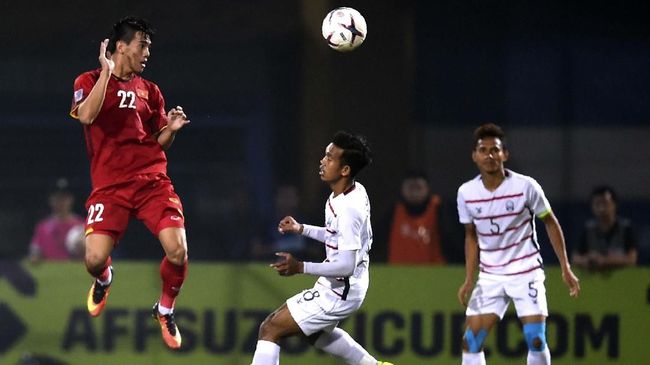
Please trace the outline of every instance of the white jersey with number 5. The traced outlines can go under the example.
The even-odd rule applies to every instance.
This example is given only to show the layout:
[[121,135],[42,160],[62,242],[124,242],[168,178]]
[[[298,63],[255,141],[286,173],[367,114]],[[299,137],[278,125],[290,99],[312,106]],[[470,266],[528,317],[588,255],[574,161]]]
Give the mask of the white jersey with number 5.
[[356,181],[348,190],[334,197],[333,192],[329,197],[325,205],[325,235],[326,261],[335,259],[339,251],[346,250],[357,250],[355,264],[355,269],[353,275],[347,278],[319,277],[316,284],[327,288],[343,299],[364,299],[369,285],[369,252],[371,248],[373,236],[370,219],[370,202],[365,187]]
[[514,275],[527,273],[544,267],[535,228],[535,216],[542,218],[551,212],[551,208],[540,185],[532,178],[506,169],[506,178],[496,190],[488,191],[485,187],[480,175],[462,185],[458,190],[457,203],[460,224],[475,224],[479,248],[479,268],[481,273],[501,275]]

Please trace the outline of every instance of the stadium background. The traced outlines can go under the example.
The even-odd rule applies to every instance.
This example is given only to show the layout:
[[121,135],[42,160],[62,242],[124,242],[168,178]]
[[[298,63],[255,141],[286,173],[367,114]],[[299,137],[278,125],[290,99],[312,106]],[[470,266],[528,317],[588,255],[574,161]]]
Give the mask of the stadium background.
[[[647,6],[601,1],[498,2],[432,1],[186,1],[76,1],[59,2],[2,0],[0,96],[3,111],[0,120],[0,207],[0,257],[6,269],[26,255],[33,224],[47,213],[46,197],[56,178],[67,176],[77,197],[77,212],[83,213],[83,201],[89,190],[88,165],[81,128],[68,115],[74,77],[97,66],[97,48],[113,21],[132,13],[150,19],[158,31],[144,76],[159,84],[169,105],[183,105],[192,120],[169,151],[169,172],[185,204],[192,261],[248,261],[249,238],[270,215],[274,188],[283,183],[295,184],[301,189],[302,206],[309,221],[322,221],[322,203],[327,193],[315,173],[324,146],[335,131],[343,128],[367,135],[375,149],[375,164],[359,178],[370,191],[375,217],[385,212],[396,197],[400,178],[409,168],[422,167],[431,177],[433,190],[444,198],[446,222],[454,222],[455,192],[459,184],[477,173],[470,159],[471,131],[480,123],[491,121],[501,124],[510,135],[511,169],[532,175],[542,184],[563,226],[571,249],[588,212],[587,197],[592,186],[605,182],[619,190],[621,212],[633,220],[638,230],[641,264],[650,263],[650,225],[645,218],[650,207],[650,175],[647,159],[650,154],[650,88],[650,29],[646,24]],[[319,33],[322,18],[331,8],[344,5],[358,8],[368,21],[369,35],[361,49],[349,54],[339,54],[327,48]],[[161,250],[140,223],[133,223],[116,255],[125,260],[158,259]],[[443,240],[456,264],[462,260],[462,228],[452,223]],[[545,261],[554,263],[553,253],[546,245]],[[407,275],[410,269],[386,268]],[[647,279],[647,268],[636,273]],[[647,304],[640,311],[647,319]]]

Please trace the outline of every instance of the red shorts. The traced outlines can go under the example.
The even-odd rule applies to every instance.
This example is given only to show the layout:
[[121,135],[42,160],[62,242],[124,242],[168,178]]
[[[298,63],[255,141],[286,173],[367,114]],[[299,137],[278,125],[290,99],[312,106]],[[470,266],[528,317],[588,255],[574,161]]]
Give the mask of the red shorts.
[[108,234],[117,243],[124,234],[131,217],[134,217],[143,222],[148,229],[156,236],[162,229],[171,227],[184,228],[184,218],[182,205],[179,196],[175,193],[170,178],[163,174],[142,174],[129,181],[93,190],[86,202],[88,213],[86,221],[86,234],[97,233]]

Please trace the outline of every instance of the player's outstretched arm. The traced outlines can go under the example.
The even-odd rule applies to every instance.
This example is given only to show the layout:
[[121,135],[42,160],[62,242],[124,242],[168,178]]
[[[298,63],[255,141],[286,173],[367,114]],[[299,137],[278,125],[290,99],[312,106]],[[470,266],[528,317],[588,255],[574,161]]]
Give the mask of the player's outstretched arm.
[[478,247],[478,241],[475,225],[471,223],[469,224],[465,224],[465,260],[466,276],[464,281],[457,293],[459,301],[463,306],[467,306],[470,295],[474,286],[474,280],[478,263],[478,256],[479,252]]
[[579,280],[572,271],[568,259],[564,237],[561,227],[557,219],[551,211],[542,218],[545,225],[547,233],[559,262],[561,267],[563,280],[569,288],[569,293],[571,297],[578,297],[580,290]]
[[105,96],[107,85],[115,66],[114,61],[110,59],[110,55],[107,51],[108,39],[105,39],[100,45],[99,56],[98,58],[102,68],[99,78],[88,95],[88,96],[78,107],[76,113],[79,120],[82,124],[90,125],[96,118],[102,107]]
[[167,114],[167,127],[162,130],[158,135],[157,140],[164,150],[170,148],[174,140],[176,133],[187,124],[191,122],[190,121],[180,105],[176,107],[171,109]]

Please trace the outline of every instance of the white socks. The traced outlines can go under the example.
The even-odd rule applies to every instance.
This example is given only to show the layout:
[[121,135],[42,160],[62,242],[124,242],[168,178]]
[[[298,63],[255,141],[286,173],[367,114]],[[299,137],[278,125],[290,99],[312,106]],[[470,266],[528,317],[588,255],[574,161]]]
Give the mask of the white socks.
[[462,365],[486,365],[486,363],[485,356],[483,351],[476,353],[471,353],[463,352],[462,355]]
[[547,345],[543,351],[529,351],[527,358],[527,365],[551,365],[551,357],[550,352]]
[[320,335],[314,345],[321,350],[339,357],[345,360],[348,365],[376,365],[377,361],[359,344],[346,332],[340,328],[336,328],[330,333],[324,333]]
[[163,306],[159,304],[158,307],[158,311],[161,315],[165,315],[169,314],[173,312],[173,308],[168,308]]
[[251,365],[279,365],[280,347],[276,343],[268,341],[259,340],[254,354],[253,360]]
[[378,361],[371,356],[367,355],[368,356],[364,356],[358,364],[359,365],[377,365],[378,363]]
[[108,271],[108,273],[107,280],[103,281],[98,279],[96,280],[103,286],[105,286],[111,284],[112,280],[112,271],[109,266]]

